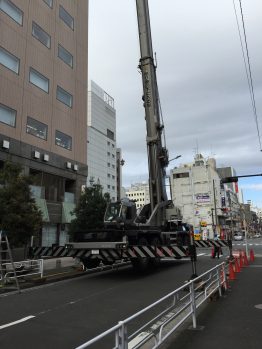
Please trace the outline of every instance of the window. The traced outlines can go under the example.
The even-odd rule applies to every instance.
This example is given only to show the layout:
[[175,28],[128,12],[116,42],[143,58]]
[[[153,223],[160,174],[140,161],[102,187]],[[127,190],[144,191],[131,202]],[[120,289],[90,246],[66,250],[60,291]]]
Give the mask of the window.
[[43,29],[34,22],[32,24],[32,35],[44,45],[48,48],[50,48],[51,44],[51,39],[50,35],[46,33]]
[[66,25],[67,25],[72,29],[74,29],[74,19],[60,4],[59,9],[59,15],[60,19],[62,19]]
[[110,185],[107,185],[107,188],[110,189]]
[[16,121],[16,114],[17,114],[16,110],[14,110],[4,105],[0,104],[0,122],[1,122],[10,126],[15,127]]
[[110,178],[111,177],[110,174],[107,174],[107,177]]
[[112,158],[115,158],[115,156],[116,155],[112,154]]
[[112,140],[114,140],[114,132],[110,131],[112,130],[107,129],[107,137],[111,139]]
[[113,164],[112,163],[112,168],[115,169],[115,165]]
[[57,130],[56,129],[55,144],[57,145],[68,150],[72,150],[72,138],[69,136]]
[[53,6],[53,0],[43,0],[51,9]]
[[184,172],[186,173],[181,173],[173,174],[173,178],[175,179],[176,178],[184,178],[189,177],[189,172]]
[[4,49],[5,48],[0,47],[0,64],[4,65],[7,68],[18,74],[19,72],[19,68],[20,60],[16,57]]
[[27,119],[26,131],[27,133],[42,139],[47,140],[47,134],[48,126],[41,122],[28,116]]
[[110,146],[110,142],[108,140],[107,145]]
[[110,156],[110,152],[107,152],[107,156]]
[[58,57],[62,60],[68,65],[71,67],[73,67],[73,57],[65,48],[60,45],[58,45]]
[[23,21],[23,12],[9,0],[0,0],[0,9],[13,19],[15,21],[19,24],[22,25]]
[[112,177],[113,181],[115,178],[115,176],[113,174]]
[[56,98],[61,102],[72,108],[73,98],[73,96],[69,93],[63,89],[59,86],[57,86],[57,91]]
[[29,77],[29,82],[38,87],[44,91],[48,93],[49,91],[49,79],[44,76],[43,75],[32,68],[30,66]]
[[112,190],[115,190],[115,186],[112,186]]
[[107,163],[107,166],[110,167],[110,163]]

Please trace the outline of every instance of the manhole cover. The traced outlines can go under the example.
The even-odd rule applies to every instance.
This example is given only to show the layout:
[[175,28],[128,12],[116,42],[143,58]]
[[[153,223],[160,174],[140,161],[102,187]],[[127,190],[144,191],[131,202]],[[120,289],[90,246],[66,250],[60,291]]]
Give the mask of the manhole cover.
[[255,308],[260,309],[262,310],[262,304],[257,304],[259,305],[255,305]]

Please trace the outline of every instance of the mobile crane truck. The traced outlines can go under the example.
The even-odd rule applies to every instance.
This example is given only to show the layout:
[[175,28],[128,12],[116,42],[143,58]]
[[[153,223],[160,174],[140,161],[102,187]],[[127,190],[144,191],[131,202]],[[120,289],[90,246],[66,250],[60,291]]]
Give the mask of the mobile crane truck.
[[34,248],[34,255],[42,254],[56,257],[63,256],[71,256],[80,258],[86,268],[91,268],[97,266],[102,262],[106,264],[114,263],[118,260],[130,260],[135,268],[144,269],[151,265],[155,265],[160,258],[167,257],[180,258],[189,256],[192,251],[192,245],[193,233],[190,226],[182,222],[182,218],[180,212],[167,197],[165,181],[166,177],[166,168],[169,164],[167,148],[164,143],[164,128],[161,113],[156,74],[156,66],[154,62],[151,35],[148,0],[136,0],[140,48],[141,55],[139,66],[142,74],[143,90],[143,100],[145,112],[147,153],[148,157],[150,203],[145,205],[137,216],[135,203],[127,198],[109,204],[106,210],[104,218],[104,229],[98,231],[94,230],[75,234],[71,243],[65,246]]

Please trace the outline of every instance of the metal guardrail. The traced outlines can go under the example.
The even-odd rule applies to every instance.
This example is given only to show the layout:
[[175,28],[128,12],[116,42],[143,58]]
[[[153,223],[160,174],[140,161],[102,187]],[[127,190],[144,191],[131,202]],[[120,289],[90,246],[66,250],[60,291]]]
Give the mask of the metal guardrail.
[[[40,275],[41,279],[43,276],[43,259],[39,259],[37,260],[28,260],[16,262],[14,262],[14,265],[17,279],[18,278],[23,278],[35,275]],[[12,263],[2,263],[2,270],[6,271],[2,274],[2,278],[0,278],[0,281],[4,281],[2,282],[7,283],[11,280],[16,278],[15,277],[14,272],[12,267]]]
[[[227,289],[226,264],[223,262],[194,279],[187,282],[180,287],[159,300],[133,315],[99,335],[76,348],[77,349],[82,349],[90,347],[100,342],[99,348],[128,349],[135,349],[142,348],[143,344],[151,345],[146,347],[156,349],[174,332],[191,317],[193,329],[197,327],[196,316],[196,310],[216,292],[222,295],[222,288]],[[139,321],[145,324],[134,330],[138,322],[138,316],[143,318]],[[133,333],[128,336],[128,328],[132,329]]]

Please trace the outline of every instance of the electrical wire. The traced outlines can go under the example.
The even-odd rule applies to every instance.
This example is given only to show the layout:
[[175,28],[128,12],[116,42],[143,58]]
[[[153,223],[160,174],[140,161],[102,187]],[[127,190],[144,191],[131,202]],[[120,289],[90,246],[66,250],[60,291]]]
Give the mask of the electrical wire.
[[241,46],[243,58],[245,66],[246,75],[247,77],[250,95],[253,110],[256,126],[260,149],[261,152],[262,150],[261,139],[259,130],[258,121],[257,111],[255,98],[251,68],[249,53],[247,42],[247,38],[246,34],[244,18],[241,0],[239,0],[240,10],[241,14],[242,24],[244,36],[246,53],[246,57],[245,55],[243,42],[242,40],[240,28],[236,10],[235,1],[233,0],[234,9],[237,23],[238,30]]

